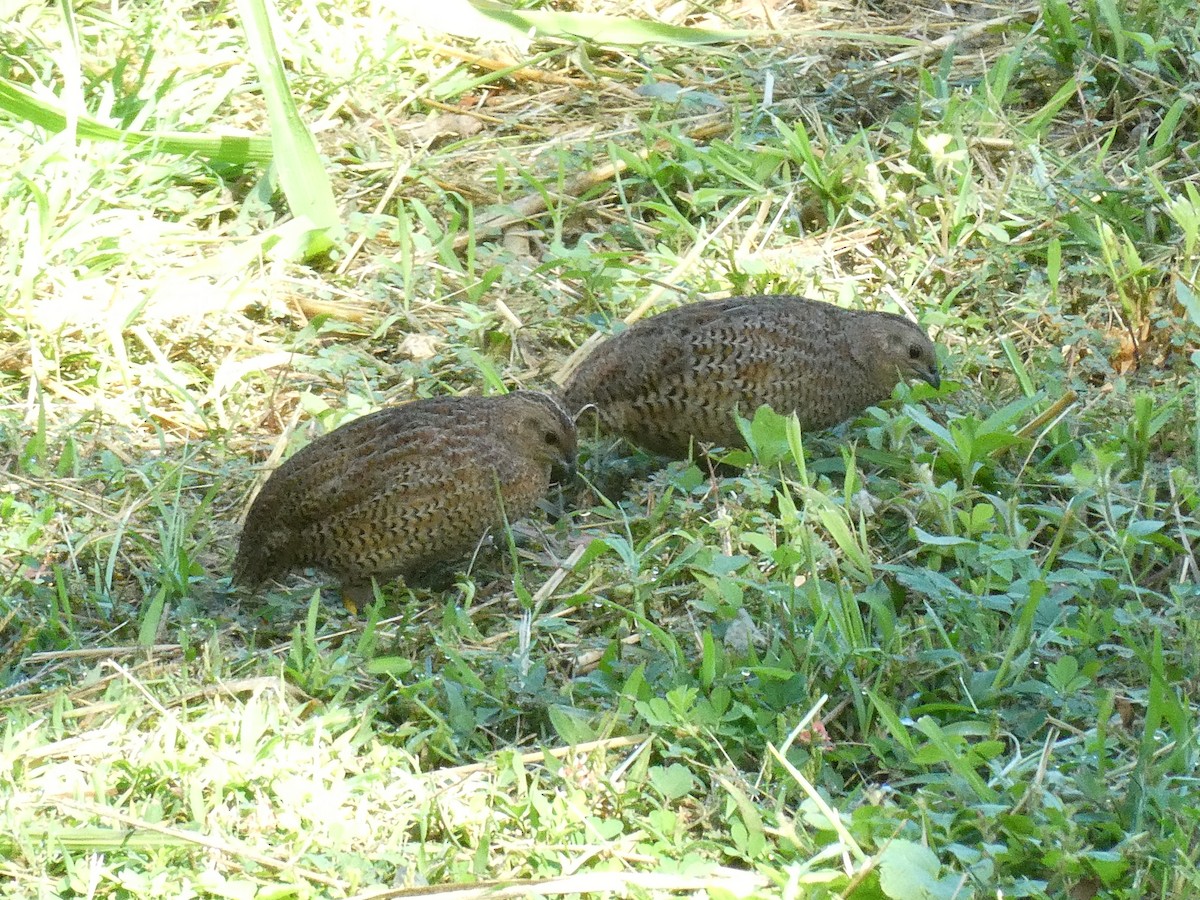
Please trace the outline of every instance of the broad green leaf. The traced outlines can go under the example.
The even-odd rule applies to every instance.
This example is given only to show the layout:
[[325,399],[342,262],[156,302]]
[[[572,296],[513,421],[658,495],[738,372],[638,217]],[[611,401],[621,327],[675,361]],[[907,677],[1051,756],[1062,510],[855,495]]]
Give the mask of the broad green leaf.
[[883,721],[889,733],[910,755],[914,753],[916,749],[910,733],[889,701],[875,691],[867,690],[867,695]]
[[577,711],[561,705],[553,705],[548,708],[547,712],[552,725],[561,740],[570,745],[580,744],[596,740],[597,734],[593,728],[589,725],[584,716]]
[[1028,120],[1031,128],[1035,134],[1040,134],[1067,104],[1077,96],[1080,90],[1079,85],[1073,77],[1064,83],[1044,106]]
[[927,847],[907,840],[897,839],[887,845],[879,859],[880,889],[892,900],[928,900],[943,896],[938,877],[941,866],[936,855]]
[[997,792],[987,784],[974,768],[974,764],[970,757],[970,750],[964,742],[954,740],[930,716],[921,716],[916,723],[916,728],[927,737],[930,743],[921,751],[926,758],[936,758],[947,765],[966,782],[978,798],[989,804],[997,801]]
[[404,676],[414,668],[413,662],[406,657],[392,656],[382,656],[367,660],[364,667],[368,673],[380,675]]
[[698,783],[689,770],[679,763],[674,763],[669,766],[652,766],[649,770],[649,779],[653,786],[669,800],[676,800],[686,795],[696,788]]
[[139,627],[138,642],[140,646],[149,647],[155,643],[165,606],[167,591],[166,586],[160,586],[152,600],[147,606]]
[[1174,283],[1176,298],[1187,314],[1193,326],[1200,328],[1200,300],[1195,293],[1181,278],[1177,278]]

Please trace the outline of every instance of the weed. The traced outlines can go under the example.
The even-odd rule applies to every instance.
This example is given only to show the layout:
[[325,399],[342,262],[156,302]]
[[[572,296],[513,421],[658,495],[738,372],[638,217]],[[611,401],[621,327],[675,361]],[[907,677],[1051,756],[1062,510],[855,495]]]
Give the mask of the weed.
[[[0,896],[346,896],[465,880],[548,894],[701,891],[742,896],[1186,896],[1194,892],[1200,473],[1197,133],[1197,22],[1184,3],[1043,0],[1034,11],[990,9],[985,23],[914,9],[817,11],[832,28],[809,29],[811,13],[706,7],[704,32],[632,23],[591,2],[592,19],[550,10],[489,11],[453,28],[508,35],[510,48],[419,30],[392,8],[245,6],[158,3],[94,9],[17,2],[0,29],[0,147],[12,163],[0,177],[0,559],[0,794]],[[591,335],[709,293],[801,292],[832,302],[912,312],[938,336],[943,388],[913,387],[833,431],[809,434],[770,410],[740,410],[746,445],[671,463],[583,434],[584,490],[566,489],[565,515],[473,563],[443,590],[381,582],[375,604],[351,618],[304,578],[252,598],[229,593],[227,575],[241,512],[265,472],[316,435],[391,401],[548,384]],[[256,22],[253,55],[239,22]]]

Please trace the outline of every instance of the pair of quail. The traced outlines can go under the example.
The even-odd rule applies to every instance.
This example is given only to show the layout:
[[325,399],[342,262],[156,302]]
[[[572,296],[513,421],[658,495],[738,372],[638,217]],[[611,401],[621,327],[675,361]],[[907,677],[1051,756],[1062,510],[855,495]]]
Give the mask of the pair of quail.
[[733,413],[748,415],[764,403],[783,413],[795,412],[806,430],[830,427],[889,397],[899,378],[918,377],[937,387],[941,385],[932,343],[920,326],[892,313],[848,310],[795,296],[739,297],[691,304],[638,323],[606,341],[585,358],[557,396],[524,389],[499,397],[462,397],[419,400],[371,413],[311,442],[272,473],[248,512],[234,566],[234,583],[251,589],[293,568],[316,566],[340,578],[347,599],[369,597],[371,577],[414,577],[470,553],[486,532],[527,515],[547,492],[555,469],[573,472],[576,450],[575,420],[584,410],[596,417],[601,429],[661,454],[685,458],[693,444],[742,445]]

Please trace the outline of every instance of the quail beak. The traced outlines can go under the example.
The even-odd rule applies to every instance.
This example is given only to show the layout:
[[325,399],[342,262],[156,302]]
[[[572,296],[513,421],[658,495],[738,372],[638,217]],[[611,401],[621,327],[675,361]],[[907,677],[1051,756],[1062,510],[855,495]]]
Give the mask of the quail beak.
[[941,381],[940,375],[938,370],[935,366],[927,372],[920,374],[920,377],[936,390],[940,389]]
[[561,485],[567,486],[573,483],[576,477],[576,459],[573,457],[559,460],[552,464],[551,471],[551,482]]
[[551,466],[551,483],[553,487],[549,495],[539,505],[546,511],[550,523],[556,523],[566,515],[566,495],[570,492],[575,490],[576,472],[576,459],[572,457],[555,461]]

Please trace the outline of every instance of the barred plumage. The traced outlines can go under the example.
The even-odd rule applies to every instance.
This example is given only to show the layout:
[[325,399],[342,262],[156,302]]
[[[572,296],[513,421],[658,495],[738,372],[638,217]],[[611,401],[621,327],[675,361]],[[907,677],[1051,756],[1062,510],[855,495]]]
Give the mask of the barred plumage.
[[301,449],[273,472],[251,506],[245,522],[234,567],[234,583],[254,590],[265,580],[297,567],[318,566],[339,578],[349,599],[369,597],[370,577],[415,576],[468,554],[489,530],[527,515],[548,490],[552,468],[574,469],[575,425],[555,398],[538,392],[518,391],[502,396],[427,399],[386,408],[345,424]]
[[562,389],[564,404],[573,415],[593,405],[602,429],[653,451],[685,458],[693,440],[729,447],[744,445],[732,414],[735,408],[746,417],[765,403],[784,415],[795,411],[806,430],[830,427],[889,397],[899,379],[916,375],[938,388],[940,381],[932,341],[918,325],[893,313],[851,310],[791,295],[737,297],[691,304],[648,318],[607,340],[583,360]]

